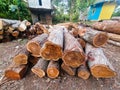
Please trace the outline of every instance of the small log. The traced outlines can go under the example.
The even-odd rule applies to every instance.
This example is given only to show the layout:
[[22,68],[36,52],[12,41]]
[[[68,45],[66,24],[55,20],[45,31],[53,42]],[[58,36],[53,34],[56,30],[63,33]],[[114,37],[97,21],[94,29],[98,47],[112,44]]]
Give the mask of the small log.
[[1,19],[0,21],[0,30],[4,29],[3,28],[3,23]]
[[40,57],[41,56],[40,53],[41,48],[45,41],[47,40],[48,34],[41,34],[43,35],[39,35],[28,42],[26,46],[28,51],[33,54],[31,55],[35,57]]
[[55,27],[53,31],[49,34],[48,41],[47,43],[46,41],[41,49],[41,57],[45,59],[46,60],[52,60],[56,61],[60,58],[62,57],[63,42],[63,27],[58,26],[56,27]]
[[120,35],[111,33],[108,33],[109,39],[119,42],[120,42]]
[[18,37],[19,35],[19,31],[16,31],[16,30],[12,32],[12,36],[14,37]]
[[70,67],[63,63],[62,62],[61,68],[68,74],[72,76],[74,76],[76,73],[76,68],[74,68]]
[[50,61],[47,68],[47,74],[49,78],[57,78],[59,74],[59,62],[57,61]]
[[46,73],[47,67],[49,62],[41,58],[40,58],[36,65],[31,69],[33,73],[34,73],[40,77],[41,78],[45,76],[45,71]]
[[84,62],[85,58],[85,56],[83,50],[81,46],[77,40],[77,39],[74,38],[70,33],[66,32],[64,32],[65,42],[64,53],[62,57],[63,62],[67,65],[73,67],[73,68],[78,67]]
[[14,28],[10,26],[9,25],[8,32],[11,33],[15,30],[15,28]]
[[86,42],[81,38],[77,38],[78,41],[82,47],[83,48],[85,48],[86,44]]
[[97,78],[108,78],[116,76],[116,73],[113,67],[108,60],[104,54],[102,49],[100,48],[96,48],[92,46],[89,44],[87,44],[86,47],[86,54],[88,57],[88,64],[92,75]]
[[31,56],[30,55],[28,60],[31,64],[32,62],[32,65],[38,64],[37,63],[39,59],[39,58]]
[[18,80],[23,78],[27,70],[28,66],[27,65],[23,65],[17,66],[15,64],[11,64],[5,71],[5,77],[15,80]]
[[108,43],[113,45],[116,46],[120,47],[120,42],[115,41],[111,40],[108,40]]
[[22,32],[26,30],[27,29],[26,22],[28,21],[25,20],[21,22],[18,28],[18,30]]
[[106,42],[107,44],[108,37],[107,33],[102,32],[94,30],[90,28],[87,28],[86,33],[85,32],[84,36],[82,36],[83,39],[96,47],[98,47],[103,46]]
[[79,77],[85,80],[89,78],[90,74],[90,73],[87,68],[86,65],[82,65],[78,68],[77,72],[78,76]]
[[26,49],[26,47],[22,47],[24,48],[20,49],[20,51],[18,51],[18,52],[13,58],[14,63],[17,65],[27,64],[28,62],[28,57],[29,53]]

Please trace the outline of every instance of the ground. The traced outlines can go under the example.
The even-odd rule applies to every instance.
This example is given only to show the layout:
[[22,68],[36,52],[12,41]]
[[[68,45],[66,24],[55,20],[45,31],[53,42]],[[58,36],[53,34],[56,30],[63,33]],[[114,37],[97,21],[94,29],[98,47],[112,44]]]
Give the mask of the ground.
[[[92,76],[87,80],[82,80],[84,79],[79,78],[76,76],[70,76],[65,73],[63,73],[56,79],[49,79],[48,77],[40,78],[32,73],[30,70],[25,77],[23,79],[15,81],[13,80],[9,80],[3,84],[0,85],[0,90],[120,90],[120,47],[117,47],[112,45],[106,44],[103,48],[105,54],[110,61],[114,68],[117,73],[117,76],[113,78],[105,79],[97,79]],[[11,63],[12,59],[12,58],[16,53],[19,48],[25,45],[27,41],[26,39],[24,40],[19,39],[19,40],[14,41],[5,43],[1,43],[0,46],[0,79],[4,73],[5,68]]]

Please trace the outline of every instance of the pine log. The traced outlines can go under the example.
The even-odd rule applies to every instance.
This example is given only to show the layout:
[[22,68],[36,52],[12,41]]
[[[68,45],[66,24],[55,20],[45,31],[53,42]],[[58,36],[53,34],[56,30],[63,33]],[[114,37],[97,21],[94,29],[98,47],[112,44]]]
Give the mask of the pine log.
[[102,32],[98,31],[95,30],[90,28],[85,28],[87,29],[85,34],[83,35],[85,36],[82,36],[83,39],[96,47],[98,47],[103,46],[106,42],[107,44],[108,37],[107,33]]
[[73,67],[73,68],[78,67],[84,62],[85,58],[85,56],[83,50],[81,46],[77,40],[77,39],[74,38],[70,33],[66,32],[64,32],[65,41],[63,42],[65,42],[64,53],[62,57],[63,62],[67,65]]
[[120,42],[120,35],[111,33],[108,33],[109,39],[119,42]]
[[27,47],[22,47],[18,52],[13,58],[14,63],[17,65],[27,64],[28,63],[28,59],[29,53],[26,48]]
[[86,54],[88,57],[88,64],[92,75],[97,78],[108,78],[116,76],[116,73],[113,67],[110,63],[107,58],[104,54],[102,49],[100,48],[96,48],[92,46],[89,44],[87,44],[86,47]]
[[37,63],[39,59],[39,58],[31,56],[30,55],[28,60],[31,64],[32,62],[32,65],[38,64]]
[[111,20],[112,21],[108,20],[106,20],[102,22],[98,22],[94,23],[92,27],[96,29],[108,32],[113,33],[120,34],[120,22],[119,21]]
[[27,65],[23,65],[17,66],[15,64],[11,64],[5,71],[5,77],[15,80],[18,80],[23,78],[27,70],[28,66]]
[[0,30],[4,29],[3,28],[3,23],[1,19],[0,21]]
[[82,65],[78,68],[77,72],[78,76],[79,77],[85,80],[89,78],[90,74],[90,72],[88,70],[86,65]]
[[115,41],[111,40],[108,40],[108,43],[113,45],[116,46],[120,47],[120,42]]
[[56,61],[60,58],[62,57],[63,42],[63,27],[57,26],[59,27],[55,27],[53,31],[49,34],[48,41],[47,43],[46,41],[41,49],[41,57],[45,59],[46,60],[52,60]]
[[41,58],[40,58],[36,65],[31,69],[33,73],[34,73],[41,78],[45,76],[45,71],[46,73],[47,67],[49,62]]
[[63,63],[62,62],[61,68],[68,74],[72,76],[74,76],[76,73],[76,68],[74,68],[70,67]]
[[19,31],[16,30],[12,32],[12,36],[14,37],[18,37],[19,35]]
[[82,47],[83,48],[85,48],[86,44],[86,42],[81,38],[77,38],[78,41]]
[[47,68],[47,74],[49,78],[57,78],[59,74],[59,62],[57,61],[50,61]]

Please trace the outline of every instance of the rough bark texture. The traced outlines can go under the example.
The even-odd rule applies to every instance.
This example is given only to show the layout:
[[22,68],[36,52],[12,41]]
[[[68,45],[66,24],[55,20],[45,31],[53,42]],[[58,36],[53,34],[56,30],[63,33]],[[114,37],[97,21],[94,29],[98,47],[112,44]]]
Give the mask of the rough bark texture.
[[40,57],[40,51],[42,46],[47,39],[48,35],[49,34],[41,34],[43,35],[39,35],[28,42],[26,46],[28,51],[33,55],[31,56]]
[[120,42],[120,35],[111,33],[108,33],[109,39]]
[[72,76],[74,76],[76,73],[76,68],[74,68],[70,67],[63,63],[62,62],[61,68],[68,74]]
[[47,68],[49,62],[41,58],[40,58],[36,65],[31,69],[33,73],[34,73],[41,78],[44,77],[46,72]]
[[82,47],[83,48],[85,48],[86,44],[86,42],[81,38],[77,38],[78,41]]
[[113,45],[116,46],[120,47],[120,42],[117,42],[112,40],[108,40],[108,43]]
[[94,23],[92,27],[96,29],[108,32],[113,33],[120,34],[120,21],[115,20],[117,21],[113,20],[109,21],[111,20],[106,21],[108,20],[102,22],[98,22]]
[[50,61],[47,68],[47,76],[50,78],[57,78],[60,72],[59,71],[59,62],[57,61]]
[[108,37],[107,33],[102,32],[94,30],[90,28],[87,28],[86,33],[85,32],[84,36],[82,36],[83,39],[96,47],[98,47],[102,46],[107,42],[108,38]]
[[89,78],[90,74],[90,72],[88,70],[86,65],[82,65],[78,68],[77,72],[78,76],[79,77],[86,80],[87,79]]
[[27,67],[27,65],[23,65],[17,66],[15,64],[11,64],[5,71],[5,77],[15,80],[17,80],[22,79],[25,74],[27,70],[28,65]]
[[97,78],[108,78],[116,76],[116,73],[113,67],[108,60],[104,54],[102,49],[100,48],[96,48],[92,46],[89,44],[87,44],[86,47],[86,54],[88,57],[88,64],[92,75]]
[[45,59],[46,60],[52,60],[56,61],[60,58],[62,57],[63,42],[63,29],[65,28],[58,26],[56,27],[55,27],[51,33],[50,33],[48,38],[48,42],[45,42],[42,48],[41,49],[41,57]]
[[62,57],[63,62],[67,65],[73,67],[78,67],[84,62],[85,58],[85,56],[83,50],[81,46],[77,40],[77,39],[74,38],[70,33],[66,32],[64,32],[65,41],[64,42],[65,46],[64,47],[64,53]]

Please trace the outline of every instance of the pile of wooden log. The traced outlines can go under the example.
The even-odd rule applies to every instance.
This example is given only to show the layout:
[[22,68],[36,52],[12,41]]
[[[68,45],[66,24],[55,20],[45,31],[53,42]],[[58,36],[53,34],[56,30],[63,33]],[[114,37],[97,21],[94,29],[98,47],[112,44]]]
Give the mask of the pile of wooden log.
[[[24,47],[14,56],[13,61],[14,64],[10,65],[6,71],[5,70],[5,75],[7,78],[14,79],[21,79],[25,74],[27,67],[29,64],[29,62],[33,64],[33,66],[31,70],[34,74],[41,78],[47,75],[50,78],[57,78],[60,74],[63,71],[72,76],[76,75],[81,78],[83,79],[87,79],[92,75],[97,78],[108,78],[116,76],[116,73],[114,69],[105,55],[101,47],[102,46],[107,42],[108,38],[108,34],[100,31],[96,31],[89,27],[79,24],[70,26],[71,28],[67,28],[70,27],[68,25],[64,24],[66,25],[57,25],[53,26],[50,30],[45,29],[43,34],[37,36],[28,42],[25,47]],[[76,34],[72,33],[74,32],[78,32]]]

